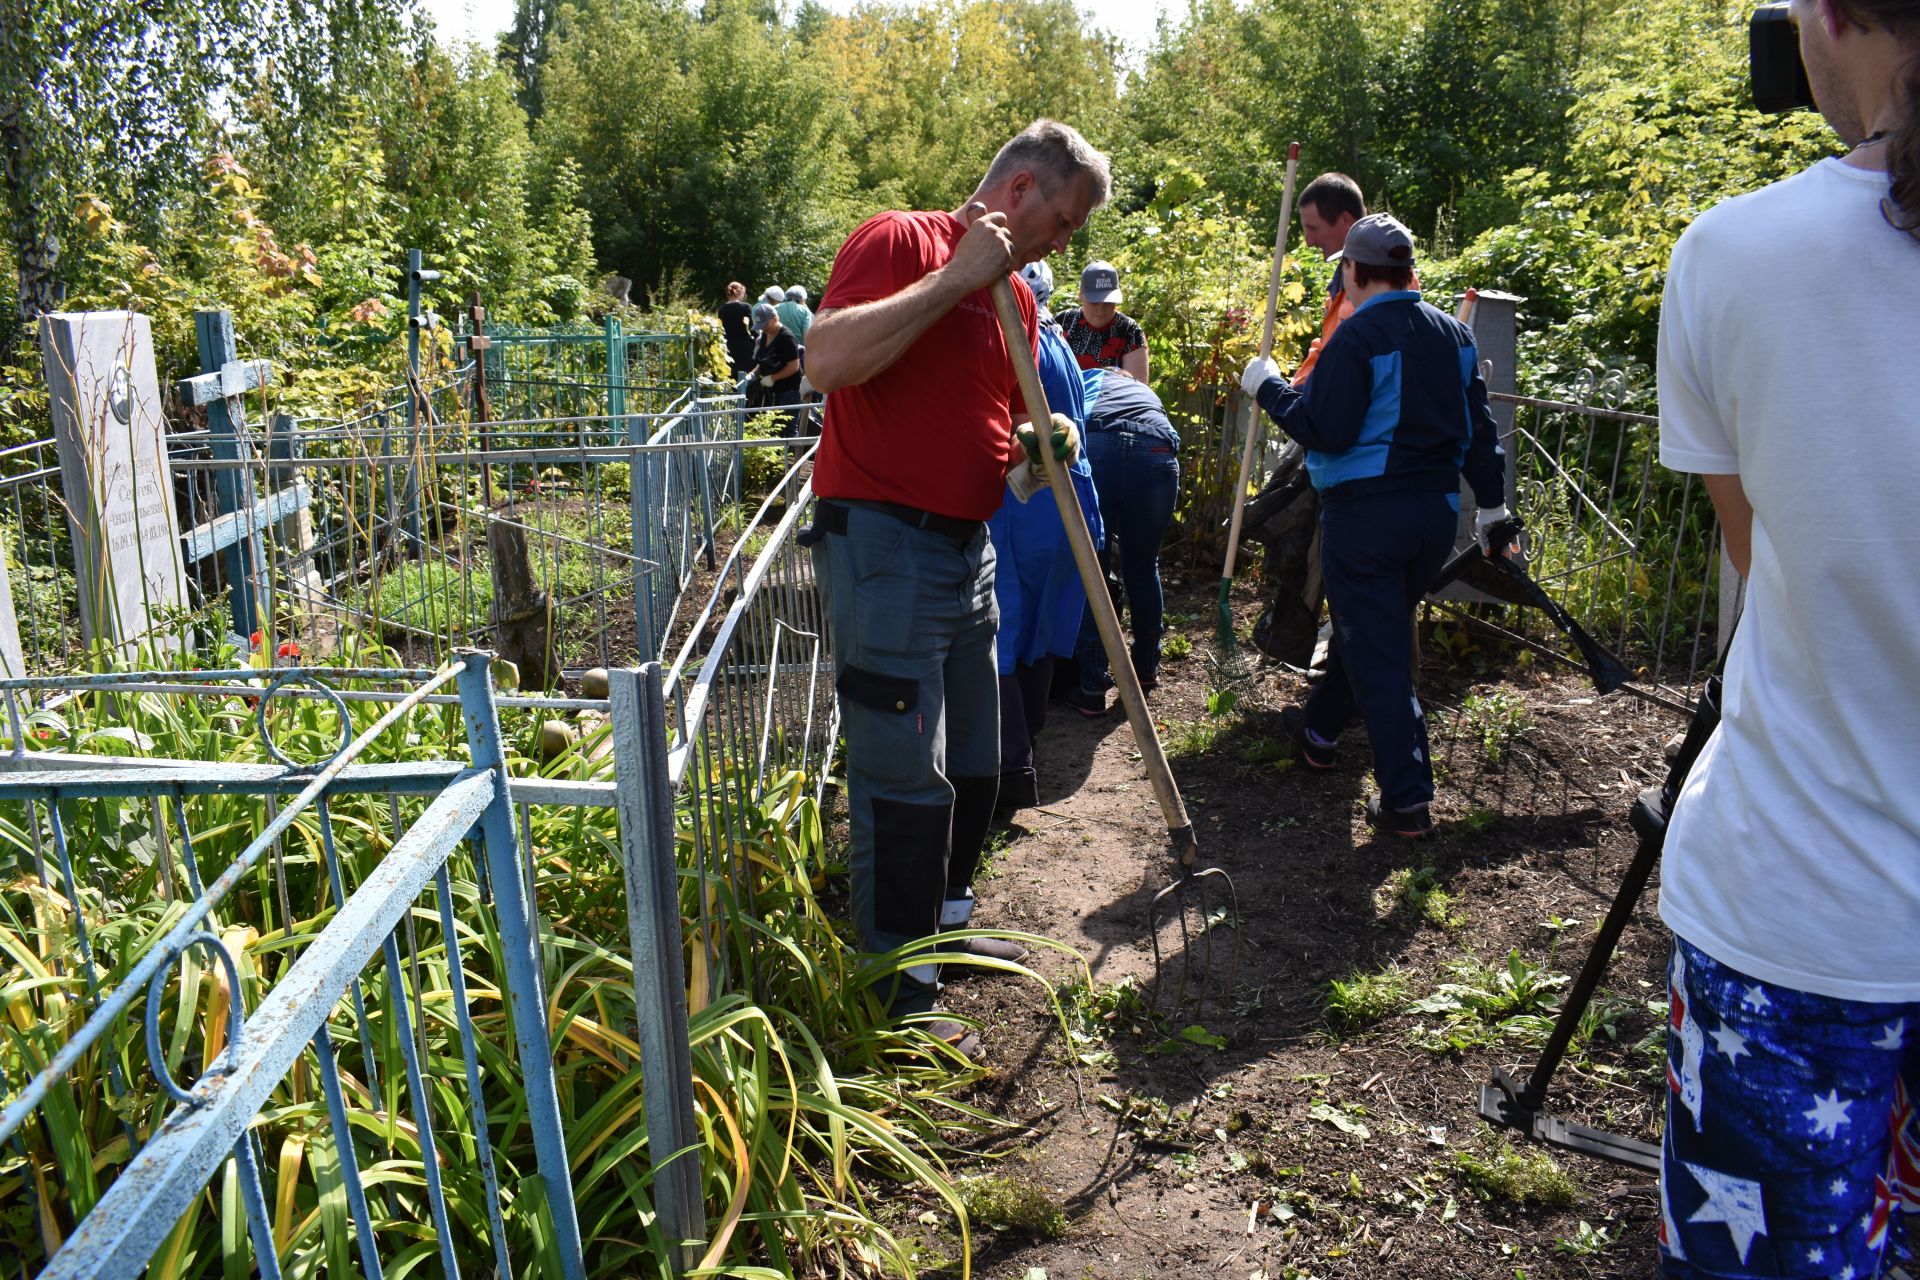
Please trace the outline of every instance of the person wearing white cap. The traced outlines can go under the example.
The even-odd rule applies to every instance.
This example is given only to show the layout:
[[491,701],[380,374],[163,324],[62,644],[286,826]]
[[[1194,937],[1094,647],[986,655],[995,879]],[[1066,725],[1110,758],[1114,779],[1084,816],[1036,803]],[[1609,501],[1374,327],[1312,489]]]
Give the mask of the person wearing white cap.
[[807,305],[807,292],[803,286],[795,285],[783,290],[782,300],[776,303],[776,309],[785,328],[789,330],[798,342],[803,345],[813,321],[813,313]]
[[785,300],[785,291],[778,285],[768,287],[753,307],[751,330],[756,339],[765,327],[767,317],[774,313],[779,304]]
[[1117,367],[1143,383],[1148,380],[1148,356],[1146,336],[1138,322],[1118,310],[1124,298],[1117,269],[1110,263],[1095,260],[1083,269],[1080,281],[1080,306],[1061,312],[1057,317],[1060,328],[1082,369]]

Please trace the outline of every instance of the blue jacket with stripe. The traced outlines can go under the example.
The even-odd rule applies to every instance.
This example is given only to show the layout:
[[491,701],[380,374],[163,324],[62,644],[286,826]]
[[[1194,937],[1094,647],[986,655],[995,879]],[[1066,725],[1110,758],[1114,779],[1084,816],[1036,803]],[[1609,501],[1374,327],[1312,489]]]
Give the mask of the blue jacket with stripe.
[[1317,367],[1300,389],[1274,377],[1258,389],[1258,403],[1287,433],[1305,447],[1310,478],[1325,499],[1397,491],[1457,493],[1463,474],[1483,509],[1505,503],[1504,455],[1488,405],[1472,333],[1466,326],[1421,299],[1417,291],[1391,291],[1372,298],[1343,322],[1322,350]]

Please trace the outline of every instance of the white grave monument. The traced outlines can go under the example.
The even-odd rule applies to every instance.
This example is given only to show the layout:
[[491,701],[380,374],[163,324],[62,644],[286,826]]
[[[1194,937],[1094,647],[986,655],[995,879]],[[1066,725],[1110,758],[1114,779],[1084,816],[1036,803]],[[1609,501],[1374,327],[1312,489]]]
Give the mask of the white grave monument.
[[19,678],[30,674],[25,667],[11,589],[6,554],[0,550],[0,678]]
[[[75,548],[83,638],[120,647],[148,636],[165,613],[183,603],[185,574],[173,496],[149,317],[134,312],[49,313],[41,320],[41,345],[51,402],[52,425],[62,471],[62,486]],[[176,649],[182,637],[172,633],[150,637],[157,644]]]

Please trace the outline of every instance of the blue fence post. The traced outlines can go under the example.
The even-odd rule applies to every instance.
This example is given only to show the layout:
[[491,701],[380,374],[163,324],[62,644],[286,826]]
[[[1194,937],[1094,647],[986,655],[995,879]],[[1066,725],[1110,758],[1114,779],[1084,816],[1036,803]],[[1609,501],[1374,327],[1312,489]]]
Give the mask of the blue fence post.
[[583,1250],[563,1132],[550,1039],[542,990],[539,939],[533,905],[522,878],[509,784],[489,668],[491,654],[463,649],[458,655],[466,662],[457,680],[473,767],[494,771],[497,783],[494,795],[478,822],[492,886],[506,969],[509,1003],[539,1171],[545,1185],[555,1244],[565,1280],[585,1280]]
[[[217,510],[221,516],[251,511],[254,503],[252,476],[244,464],[251,460],[244,420],[236,422],[232,410],[238,394],[218,396],[205,402],[213,459],[234,464],[214,471]],[[243,639],[264,628],[258,593],[265,567],[257,537],[250,531],[227,548],[225,556],[234,633]],[[240,367],[230,311],[205,309],[194,314],[201,373],[222,376],[229,366]]]
[[623,418],[626,412],[627,369],[626,346],[619,318],[609,314],[605,319],[605,364],[607,384],[607,412],[613,418]]
[[665,703],[660,665],[652,661],[638,670],[624,669],[609,672],[620,845],[627,896],[631,954],[650,1155],[653,1162],[653,1200],[664,1235],[672,1245],[668,1261],[676,1276],[696,1262],[695,1242],[707,1235],[689,1033],[672,793],[668,772]]
[[[630,472],[630,513],[635,575],[636,651],[643,654],[659,655],[664,638],[656,632],[654,600],[658,574],[662,568],[658,561],[654,535],[654,491],[656,487],[656,454],[642,451],[633,454]],[[628,444],[646,445],[645,417],[628,423]]]

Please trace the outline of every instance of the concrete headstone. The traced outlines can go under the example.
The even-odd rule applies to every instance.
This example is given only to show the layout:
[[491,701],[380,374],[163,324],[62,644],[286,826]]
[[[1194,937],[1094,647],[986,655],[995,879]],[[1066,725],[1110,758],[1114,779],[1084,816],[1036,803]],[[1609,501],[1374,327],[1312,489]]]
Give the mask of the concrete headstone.
[[[183,603],[185,574],[175,511],[149,317],[133,312],[48,313],[41,322],[41,347],[51,401],[53,430],[62,471],[62,487],[76,551],[82,631],[85,640],[121,646],[149,636],[166,612]],[[164,647],[177,647],[179,636],[154,634],[150,639]]]
[[5,555],[0,553],[0,678],[19,678],[33,673],[26,671]]

